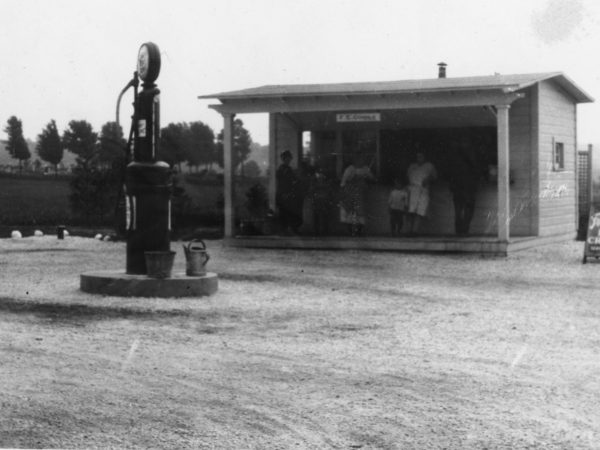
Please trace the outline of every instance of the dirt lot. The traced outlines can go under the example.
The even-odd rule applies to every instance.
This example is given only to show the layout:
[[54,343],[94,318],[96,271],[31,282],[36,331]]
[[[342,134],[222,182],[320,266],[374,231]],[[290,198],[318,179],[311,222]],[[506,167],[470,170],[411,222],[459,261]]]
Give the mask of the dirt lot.
[[[124,244],[89,239],[44,237],[0,241],[0,447],[55,448],[380,449],[600,449],[600,305],[597,295],[600,264],[581,265],[582,243],[576,242],[537,249],[498,259],[453,255],[406,255],[386,253],[235,250],[222,248],[220,241],[209,242],[210,270],[219,273],[220,291],[210,298],[180,299],[128,299],[89,295],[79,291],[79,274],[89,270],[125,268]],[[177,268],[183,271],[184,257],[178,243]]]

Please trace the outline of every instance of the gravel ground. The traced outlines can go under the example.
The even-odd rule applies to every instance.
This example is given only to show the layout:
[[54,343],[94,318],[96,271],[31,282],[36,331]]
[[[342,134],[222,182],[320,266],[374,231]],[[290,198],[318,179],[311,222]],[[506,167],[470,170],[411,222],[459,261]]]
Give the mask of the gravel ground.
[[[71,448],[434,449],[600,449],[600,336],[597,280],[600,267],[594,260],[582,265],[583,243],[572,242],[525,251],[505,258],[364,252],[227,249],[218,241],[209,241],[210,270],[219,274],[219,291],[212,297],[184,299],[138,299],[95,296],[79,291],[79,275],[85,271],[125,268],[125,244],[73,237],[61,241],[51,237],[0,240],[0,448]],[[181,243],[175,243],[177,271],[185,269]]]

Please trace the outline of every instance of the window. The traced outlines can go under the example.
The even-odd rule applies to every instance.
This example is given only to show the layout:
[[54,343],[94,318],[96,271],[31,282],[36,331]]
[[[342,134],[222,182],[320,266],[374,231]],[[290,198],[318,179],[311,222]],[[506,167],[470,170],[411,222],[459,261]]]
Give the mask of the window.
[[558,171],[565,169],[564,152],[564,143],[560,142],[554,142],[553,149],[553,170]]

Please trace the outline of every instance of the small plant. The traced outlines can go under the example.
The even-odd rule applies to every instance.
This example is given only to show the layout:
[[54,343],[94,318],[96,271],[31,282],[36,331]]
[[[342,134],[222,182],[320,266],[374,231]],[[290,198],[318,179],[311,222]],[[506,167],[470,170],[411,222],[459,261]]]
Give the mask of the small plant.
[[246,201],[244,205],[247,214],[247,218],[240,221],[240,230],[243,235],[257,235],[264,234],[264,229],[265,221],[268,217],[269,209],[268,197],[266,188],[261,183],[254,183],[246,192]]
[[114,212],[119,187],[120,177],[114,170],[102,169],[95,167],[79,166],[74,170],[74,174],[70,181],[71,191],[69,198],[71,206],[74,212],[80,214],[86,223],[90,224],[94,222],[103,223],[111,218]]
[[252,219],[264,219],[269,211],[268,197],[266,188],[261,183],[255,183],[247,190],[245,207],[249,215]]

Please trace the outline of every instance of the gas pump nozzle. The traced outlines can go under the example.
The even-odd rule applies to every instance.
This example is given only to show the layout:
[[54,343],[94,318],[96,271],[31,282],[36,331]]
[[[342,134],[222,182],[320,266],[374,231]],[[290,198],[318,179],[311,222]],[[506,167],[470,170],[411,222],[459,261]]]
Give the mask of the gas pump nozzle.
[[122,97],[129,88],[134,87],[134,99],[137,95],[137,89],[139,85],[139,80],[137,71],[135,71],[133,77],[121,91],[118,97],[116,111],[116,122],[120,127],[120,119],[119,115],[120,111],[120,104]]

